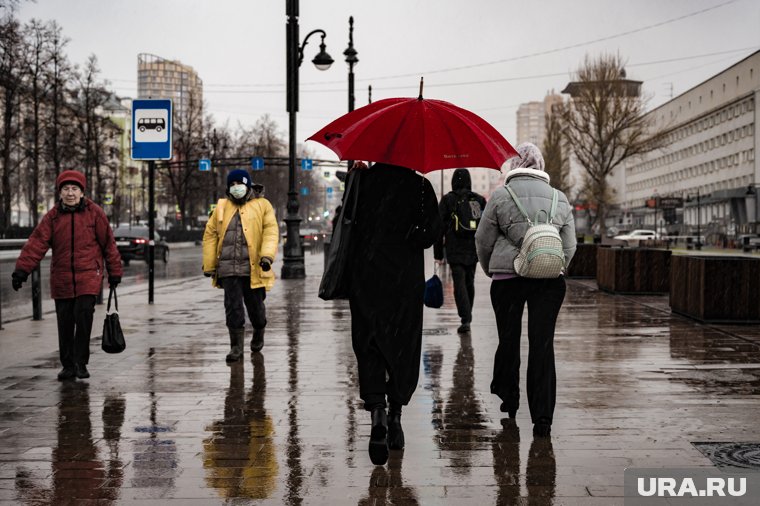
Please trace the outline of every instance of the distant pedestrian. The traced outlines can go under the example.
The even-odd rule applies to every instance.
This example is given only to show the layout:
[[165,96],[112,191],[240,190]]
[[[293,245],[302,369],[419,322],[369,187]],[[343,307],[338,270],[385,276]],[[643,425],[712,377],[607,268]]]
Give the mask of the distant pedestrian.
[[348,177],[358,177],[358,196],[355,223],[351,238],[350,288],[349,295],[352,324],[352,342],[358,365],[360,394],[366,410],[371,413],[370,458],[375,465],[383,465],[388,459],[388,449],[403,449],[404,436],[400,421],[402,406],[407,405],[417,386],[420,366],[424,288],[424,250],[433,245],[442,230],[435,194],[429,181],[410,169],[376,162],[369,170],[362,163]]
[[203,239],[203,271],[206,276],[213,277],[212,285],[224,289],[224,304],[231,350],[226,357],[226,362],[233,362],[242,358],[245,335],[245,314],[246,310],[253,327],[253,333],[250,345],[251,352],[258,352],[263,348],[265,327],[267,323],[265,305],[266,292],[274,285],[275,275],[271,268],[278,246],[278,226],[273,207],[268,200],[262,197],[263,187],[252,183],[250,176],[246,170],[232,170],[227,177],[227,199],[220,199],[207,224]]
[[530,143],[522,143],[517,149],[520,156],[511,160],[511,170],[507,173],[505,186],[495,190],[486,206],[483,217],[475,236],[479,261],[486,274],[492,278],[491,299],[496,317],[499,341],[495,357],[491,391],[502,399],[501,410],[514,419],[519,406],[520,340],[523,310],[527,302],[529,351],[527,378],[528,402],[536,436],[546,436],[550,434],[556,400],[556,376],[553,344],[556,320],[564,298],[566,288],[563,274],[548,278],[522,277],[517,274],[515,262],[521,250],[529,224],[524,213],[534,222],[544,216],[550,217],[552,207],[557,207],[551,222],[559,233],[561,241],[557,255],[564,256],[564,267],[568,267],[576,248],[575,230],[571,206],[563,192],[554,192],[544,168],[544,160],[538,148]]
[[471,177],[468,169],[456,169],[452,178],[452,191],[443,196],[438,207],[443,226],[443,236],[435,243],[434,254],[437,263],[443,264],[445,258],[450,266],[454,287],[454,296],[461,324],[457,330],[458,333],[469,333],[475,293],[474,286],[474,277],[477,264],[477,256],[475,242],[475,233],[486,203],[485,198],[471,190]]
[[87,368],[90,353],[89,346],[96,296],[101,292],[102,281],[107,267],[109,287],[117,287],[123,274],[121,260],[108,219],[102,209],[91,200],[85,197],[86,180],[82,172],[67,169],[56,178],[56,189],[61,197],[58,203],[48,211],[34,230],[22,250],[16,263],[12,284],[14,290],[18,290],[45,256],[48,249],[52,248],[50,275],[51,295],[55,302],[58,331],[60,361],[63,367],[57,378],[62,381],[77,378],[90,378]]

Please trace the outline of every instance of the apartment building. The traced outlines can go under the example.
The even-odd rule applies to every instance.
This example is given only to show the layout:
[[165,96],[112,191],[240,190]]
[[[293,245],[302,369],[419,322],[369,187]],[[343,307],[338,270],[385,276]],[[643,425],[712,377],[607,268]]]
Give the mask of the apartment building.
[[175,60],[168,60],[152,54],[142,53],[138,55],[138,98],[171,99],[173,104],[175,122],[181,122],[189,110],[201,110],[203,102],[203,82],[192,67]]

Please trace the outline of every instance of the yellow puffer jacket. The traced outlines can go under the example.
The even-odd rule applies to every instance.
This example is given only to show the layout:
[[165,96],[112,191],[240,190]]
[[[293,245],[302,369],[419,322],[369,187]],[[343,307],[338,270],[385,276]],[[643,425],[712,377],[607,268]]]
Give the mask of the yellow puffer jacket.
[[[262,257],[268,257],[274,260],[277,251],[279,238],[278,227],[273,207],[269,201],[264,198],[253,198],[240,207],[227,199],[220,199],[206,226],[203,241],[203,272],[215,272],[221,252],[223,239],[229,224],[236,211],[240,212],[240,218],[248,249],[251,271],[251,289],[263,287],[268,291],[273,287],[275,278],[274,269],[264,272],[258,263]],[[212,285],[221,288],[215,275],[212,281]]]

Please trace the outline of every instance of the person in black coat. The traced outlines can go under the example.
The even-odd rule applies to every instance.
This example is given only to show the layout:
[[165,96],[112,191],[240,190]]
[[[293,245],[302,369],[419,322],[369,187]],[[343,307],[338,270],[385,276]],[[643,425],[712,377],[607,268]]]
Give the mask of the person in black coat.
[[[439,210],[443,225],[444,235],[435,243],[434,254],[437,263],[443,264],[444,254],[451,268],[452,277],[454,284],[454,296],[461,324],[457,330],[460,334],[469,332],[472,319],[472,309],[474,301],[474,278],[478,260],[474,238],[477,225],[468,222],[479,219],[486,204],[485,198],[471,190],[471,178],[468,169],[457,169],[452,176],[452,190],[441,199]],[[462,215],[467,215],[469,219],[463,220]]]
[[408,404],[418,382],[421,346],[424,292],[425,288],[424,249],[431,247],[442,231],[434,190],[429,181],[407,168],[378,163],[368,169],[358,166],[349,177],[356,177],[359,190],[355,224],[351,238],[350,284],[349,297],[352,322],[352,342],[358,365],[360,393],[365,409],[371,412],[372,425],[369,448],[370,458],[374,464],[384,465],[388,457],[388,448],[401,449],[405,445],[400,420],[402,406]]

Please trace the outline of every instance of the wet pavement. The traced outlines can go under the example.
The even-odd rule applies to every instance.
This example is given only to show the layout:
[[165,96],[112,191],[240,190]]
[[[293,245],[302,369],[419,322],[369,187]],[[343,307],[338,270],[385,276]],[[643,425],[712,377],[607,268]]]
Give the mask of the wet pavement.
[[[710,457],[721,452],[718,443],[760,443],[760,328],[748,326],[702,325],[669,313],[666,296],[616,296],[597,291],[594,281],[570,281],[555,340],[558,379],[557,406],[551,438],[534,438],[525,397],[515,422],[501,418],[498,398],[488,393],[497,336],[488,294],[489,282],[479,271],[476,281],[476,304],[471,336],[459,337],[450,282],[445,282],[446,302],[441,310],[426,309],[420,384],[402,419],[406,434],[406,450],[392,453],[387,466],[373,467],[366,452],[370,422],[358,398],[358,380],[350,340],[350,319],[346,301],[324,302],[317,297],[322,255],[307,255],[307,280],[280,280],[267,298],[268,323],[265,350],[229,367],[224,361],[228,346],[221,292],[200,276],[157,288],[155,305],[149,306],[142,291],[120,297],[121,318],[129,347],[120,356],[101,353],[97,336],[93,339],[89,380],[59,383],[54,316],[48,315],[42,322],[20,321],[6,324],[0,335],[0,504],[475,504],[600,505],[623,504],[623,474],[625,467],[716,467]],[[527,341],[524,336],[521,384],[524,389]],[[94,335],[98,336],[104,308],[98,307]]]

